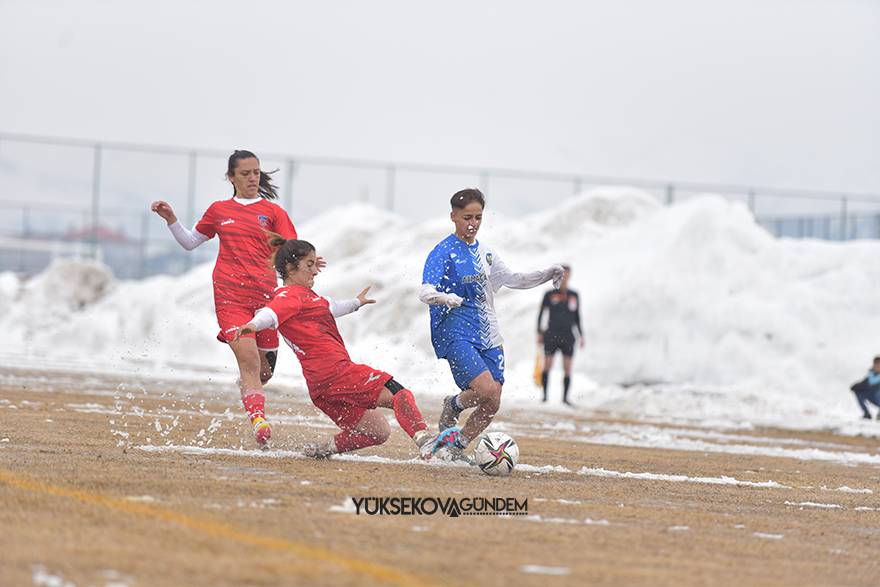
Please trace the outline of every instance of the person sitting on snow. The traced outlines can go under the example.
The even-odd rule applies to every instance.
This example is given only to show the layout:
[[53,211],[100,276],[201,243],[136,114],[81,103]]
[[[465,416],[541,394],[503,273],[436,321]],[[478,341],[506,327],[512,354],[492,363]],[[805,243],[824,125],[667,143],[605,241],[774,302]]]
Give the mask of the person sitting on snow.
[[[880,356],[873,358],[873,365],[864,379],[852,385],[850,389],[853,391],[862,410],[864,419],[871,419],[871,415],[867,405],[867,401],[880,408]],[[880,420],[880,412],[878,412],[877,419]]]

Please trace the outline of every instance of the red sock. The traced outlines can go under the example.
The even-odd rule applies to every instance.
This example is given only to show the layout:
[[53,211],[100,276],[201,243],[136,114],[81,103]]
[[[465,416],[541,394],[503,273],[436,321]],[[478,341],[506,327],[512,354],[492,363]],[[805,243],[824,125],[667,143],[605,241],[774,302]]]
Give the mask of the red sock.
[[242,402],[246,410],[248,417],[253,424],[258,418],[265,419],[265,415],[264,411],[265,405],[265,397],[263,393],[257,392],[253,392],[246,395],[242,398]]
[[416,404],[415,399],[411,391],[406,388],[393,395],[393,407],[396,419],[407,434],[412,438],[419,431],[427,429],[427,426],[421,413]]
[[348,430],[344,430],[333,437],[338,452],[342,453],[376,445],[382,443],[375,437],[370,435]]

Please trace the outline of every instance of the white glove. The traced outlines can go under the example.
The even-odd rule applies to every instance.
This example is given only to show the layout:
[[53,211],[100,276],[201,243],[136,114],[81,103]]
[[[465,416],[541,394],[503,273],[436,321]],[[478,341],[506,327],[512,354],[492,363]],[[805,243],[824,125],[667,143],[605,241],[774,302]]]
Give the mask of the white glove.
[[444,299],[443,299],[442,303],[451,308],[455,308],[461,306],[463,302],[463,298],[453,293],[449,293],[447,294],[443,294]]
[[554,288],[559,289],[561,285],[564,274],[564,269],[561,265],[558,264],[551,266],[549,270],[552,272],[552,283]]

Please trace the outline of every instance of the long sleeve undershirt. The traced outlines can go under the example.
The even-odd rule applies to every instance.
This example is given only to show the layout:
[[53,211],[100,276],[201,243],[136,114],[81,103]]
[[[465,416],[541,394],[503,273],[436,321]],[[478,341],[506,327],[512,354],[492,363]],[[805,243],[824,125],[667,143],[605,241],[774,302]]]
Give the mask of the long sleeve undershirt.
[[167,226],[177,242],[186,250],[192,250],[211,239],[199,232],[194,228],[191,230],[184,227],[179,221]]

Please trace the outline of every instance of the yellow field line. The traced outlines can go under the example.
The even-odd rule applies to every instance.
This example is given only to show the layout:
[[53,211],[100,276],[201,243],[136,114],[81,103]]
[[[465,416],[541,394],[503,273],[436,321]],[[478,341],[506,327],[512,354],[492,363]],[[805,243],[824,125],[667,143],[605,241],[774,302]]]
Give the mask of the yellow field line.
[[74,499],[81,502],[99,505],[131,514],[173,523],[198,531],[215,538],[222,538],[279,551],[292,553],[312,560],[334,564],[354,573],[367,576],[385,583],[409,587],[430,585],[418,577],[378,564],[339,555],[322,548],[283,539],[260,536],[238,530],[230,525],[173,511],[81,490],[52,485],[22,477],[5,469],[0,469],[0,482],[19,489]]

